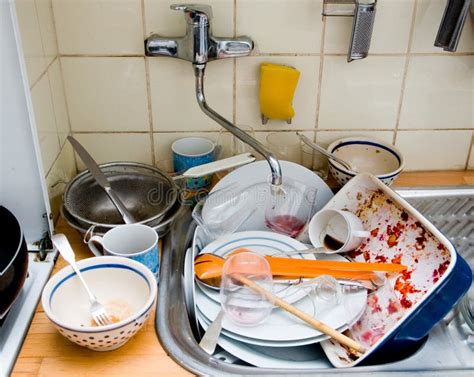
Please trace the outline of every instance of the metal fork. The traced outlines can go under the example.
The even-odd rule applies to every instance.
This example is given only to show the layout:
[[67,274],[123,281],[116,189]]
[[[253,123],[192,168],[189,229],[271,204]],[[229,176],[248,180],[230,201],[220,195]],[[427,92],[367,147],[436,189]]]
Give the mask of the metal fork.
[[79,278],[85,289],[88,295],[90,303],[90,312],[93,319],[98,325],[103,326],[108,325],[112,323],[106,311],[104,306],[100,303],[96,297],[91,291],[85,281],[79,269],[76,264],[75,255],[65,235],[63,234],[57,234],[52,237],[52,241],[62,256],[71,266]]

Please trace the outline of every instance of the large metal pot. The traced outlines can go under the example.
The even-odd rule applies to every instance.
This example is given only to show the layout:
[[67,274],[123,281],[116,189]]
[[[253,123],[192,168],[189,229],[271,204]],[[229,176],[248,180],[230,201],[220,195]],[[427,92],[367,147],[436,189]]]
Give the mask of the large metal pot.
[[2,234],[0,246],[0,320],[4,317],[17,297],[26,279],[28,267],[28,252],[26,243],[20,225],[14,215],[4,207],[0,205],[0,224],[2,224]]
[[[161,223],[165,216],[173,207],[178,199],[178,186],[168,175],[157,168],[144,164],[132,162],[113,162],[99,165],[102,171],[107,177],[117,194],[122,200],[133,217],[139,222],[153,227]],[[80,227],[86,229],[93,227],[108,228],[123,224],[121,216],[105,192],[87,170],[78,175],[67,185],[63,197],[64,207],[71,216]]]

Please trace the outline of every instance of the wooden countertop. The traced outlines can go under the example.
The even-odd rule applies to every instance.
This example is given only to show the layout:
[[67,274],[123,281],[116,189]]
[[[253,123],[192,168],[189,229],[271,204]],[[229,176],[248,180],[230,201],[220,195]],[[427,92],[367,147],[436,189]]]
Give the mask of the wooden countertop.
[[[188,375],[190,374],[173,361],[162,347],[157,337],[154,326],[155,308],[145,326],[124,346],[114,351],[101,353],[92,351],[74,344],[59,334],[50,322],[39,305],[11,376],[19,377],[34,376],[127,376],[175,376]],[[395,185],[399,187],[410,186],[443,186],[474,185],[474,171],[450,172],[403,173]],[[79,260],[91,256],[78,233],[60,219],[56,227],[56,232],[65,234],[70,241]],[[64,267],[67,263],[59,257],[54,268],[53,274]]]

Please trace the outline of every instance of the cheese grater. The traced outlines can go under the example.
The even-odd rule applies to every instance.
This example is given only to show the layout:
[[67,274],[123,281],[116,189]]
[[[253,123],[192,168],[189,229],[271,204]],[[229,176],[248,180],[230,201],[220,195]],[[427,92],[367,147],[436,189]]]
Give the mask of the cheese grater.
[[376,10],[376,0],[355,0],[355,5],[354,16],[351,40],[348,52],[347,61],[349,62],[367,57],[369,51]]

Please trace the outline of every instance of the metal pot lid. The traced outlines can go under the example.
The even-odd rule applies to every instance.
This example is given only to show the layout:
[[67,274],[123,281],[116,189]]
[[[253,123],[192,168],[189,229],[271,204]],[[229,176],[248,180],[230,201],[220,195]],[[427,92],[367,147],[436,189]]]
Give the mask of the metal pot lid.
[[[114,189],[132,215],[141,223],[149,223],[164,216],[174,205],[178,197],[178,188],[172,179],[160,170],[145,164],[126,162],[114,162],[99,165],[102,171],[106,175]],[[73,217],[91,225],[100,225],[111,226],[123,224],[122,217],[101,187],[97,183],[88,170],[74,178],[66,187],[63,198],[65,208]]]

